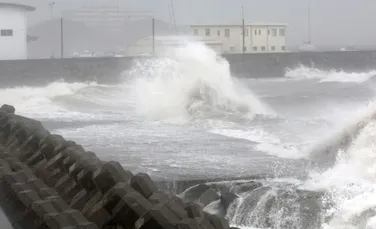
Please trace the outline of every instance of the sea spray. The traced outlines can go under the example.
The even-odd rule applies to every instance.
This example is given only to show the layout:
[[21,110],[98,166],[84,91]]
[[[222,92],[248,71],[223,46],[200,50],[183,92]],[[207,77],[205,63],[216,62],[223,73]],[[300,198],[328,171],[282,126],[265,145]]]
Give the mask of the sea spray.
[[270,109],[258,100],[258,99],[252,92],[241,85],[231,76],[229,63],[224,59],[217,55],[217,53],[204,45],[199,43],[187,43],[186,45],[170,50],[168,56],[155,59],[148,59],[136,64],[132,70],[127,72],[127,76],[133,80],[128,80],[132,85],[137,110],[140,114],[156,120],[175,118],[181,118],[187,120],[197,117],[201,117],[211,113],[234,113],[250,117],[256,114],[264,114],[271,113]]

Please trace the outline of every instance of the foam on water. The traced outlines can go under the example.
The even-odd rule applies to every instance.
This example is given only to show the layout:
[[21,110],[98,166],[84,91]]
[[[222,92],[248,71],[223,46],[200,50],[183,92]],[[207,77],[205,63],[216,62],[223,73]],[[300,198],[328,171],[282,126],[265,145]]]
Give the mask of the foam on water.
[[322,70],[316,68],[312,68],[304,66],[299,67],[294,69],[287,69],[286,74],[285,72],[285,77],[292,79],[298,80],[313,79],[317,79],[320,83],[331,82],[337,82],[358,83],[362,83],[367,81],[376,76],[376,70],[365,72],[348,72],[333,70],[328,71]]
[[26,86],[10,88],[0,89],[0,95],[2,103],[13,104],[16,106],[17,111],[23,114],[31,115],[35,113],[46,113],[60,111],[61,109],[53,103],[52,99],[61,96],[71,95],[82,89],[95,84],[96,83],[67,83],[61,80],[56,82],[51,83],[43,87],[28,87]]
[[336,160],[334,166],[322,172],[312,171],[310,177],[301,188],[311,190],[323,190],[327,193],[326,198],[334,203],[332,207],[326,212],[326,216],[330,218],[330,221],[323,224],[323,228],[328,229],[352,228],[356,229],[361,228],[375,228],[376,206],[376,130],[375,109],[368,109],[370,113],[366,119],[366,125],[360,130],[359,134],[354,135],[348,148],[337,151]]
[[167,56],[137,64],[132,70],[126,73],[127,76],[133,78],[129,82],[133,88],[133,95],[139,114],[151,119],[159,120],[175,118],[180,118],[187,121],[193,118],[202,118],[208,114],[218,114],[223,115],[236,113],[244,116],[251,117],[255,114],[265,114],[271,112],[251,91],[240,84],[231,76],[228,62],[216,54],[216,52],[200,43],[188,43],[185,45],[169,51]]
[[244,139],[257,143],[254,149],[263,152],[276,156],[283,158],[295,159],[302,158],[306,156],[299,151],[300,146],[294,142],[289,142],[281,140],[276,134],[270,133],[265,130],[258,128],[254,127],[247,130],[233,129],[223,129],[225,128],[209,130],[209,132],[226,136],[235,138]]

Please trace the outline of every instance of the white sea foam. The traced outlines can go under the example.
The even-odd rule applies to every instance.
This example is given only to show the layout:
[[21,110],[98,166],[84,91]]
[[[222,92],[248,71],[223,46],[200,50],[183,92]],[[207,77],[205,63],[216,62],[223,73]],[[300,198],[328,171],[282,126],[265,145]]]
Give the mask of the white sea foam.
[[285,77],[292,79],[298,80],[311,79],[317,79],[320,83],[331,82],[337,82],[358,83],[362,83],[367,81],[376,76],[376,70],[369,71],[363,72],[347,72],[335,70],[325,71],[327,70],[321,70],[316,68],[312,68],[304,66],[299,67],[294,69],[287,69],[286,74],[285,72]]

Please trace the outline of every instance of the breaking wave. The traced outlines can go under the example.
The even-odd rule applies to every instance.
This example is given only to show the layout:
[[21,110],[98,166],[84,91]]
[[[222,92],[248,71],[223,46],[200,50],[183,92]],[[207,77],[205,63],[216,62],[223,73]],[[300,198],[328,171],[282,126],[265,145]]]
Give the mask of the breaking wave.
[[235,79],[231,76],[228,62],[216,54],[216,52],[201,44],[197,43],[189,43],[188,45],[171,50],[167,56],[159,58],[155,60],[146,60],[146,62],[138,62],[132,70],[125,74],[132,79],[127,82],[131,85],[138,112],[152,119],[161,119],[180,118],[184,120],[188,120],[199,117],[222,115],[231,115],[235,114],[247,117],[251,117],[257,114],[270,114],[273,112],[265,105],[248,89],[244,87]]
[[15,105],[17,111],[23,114],[27,114],[47,112],[51,112],[61,110],[55,103],[54,105],[53,99],[58,97],[72,95],[83,89],[88,87],[98,85],[95,83],[67,83],[62,80],[60,80],[41,87],[29,87],[25,86],[17,87],[10,88],[0,89],[0,96],[2,103],[5,103]]
[[287,69],[284,77],[297,80],[313,79],[317,79],[320,83],[331,82],[337,82],[358,83],[362,83],[367,81],[376,76],[376,70],[365,72],[352,72],[350,73],[342,71],[332,70],[328,71],[322,70],[316,68],[312,68],[304,66],[299,67],[294,69]]

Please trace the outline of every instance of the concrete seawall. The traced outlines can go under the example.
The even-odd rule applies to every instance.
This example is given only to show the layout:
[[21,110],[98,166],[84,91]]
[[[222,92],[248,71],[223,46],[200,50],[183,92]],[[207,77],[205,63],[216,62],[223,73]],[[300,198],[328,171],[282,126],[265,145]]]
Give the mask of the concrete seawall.
[[[9,61],[0,61],[0,86],[35,85],[43,85],[62,78],[68,81],[90,81],[95,80],[100,83],[116,83],[122,80],[120,77],[121,73],[132,68],[135,60],[143,62],[145,58],[137,57],[110,58],[78,58],[56,59],[17,60]],[[231,70],[234,75],[240,77],[283,77],[287,68],[295,68],[302,65],[328,70],[334,69],[339,70],[360,72],[369,70],[376,69],[376,51],[356,51],[352,52],[317,52],[295,53],[244,54],[223,55],[229,61]]]
[[227,221],[220,217],[204,212],[202,203],[207,203],[220,198],[217,193],[209,189],[203,195],[199,196],[200,204],[185,201],[173,195],[168,195],[161,191],[148,175],[143,173],[133,175],[131,171],[124,170],[119,163],[112,161],[108,162],[102,161],[92,152],[85,151],[82,147],[74,142],[65,140],[62,136],[51,134],[38,121],[16,115],[13,106],[5,105],[0,108],[0,205],[13,227],[23,229],[45,228],[86,229],[104,228],[109,229],[156,229],[160,228],[197,229],[230,229]]

